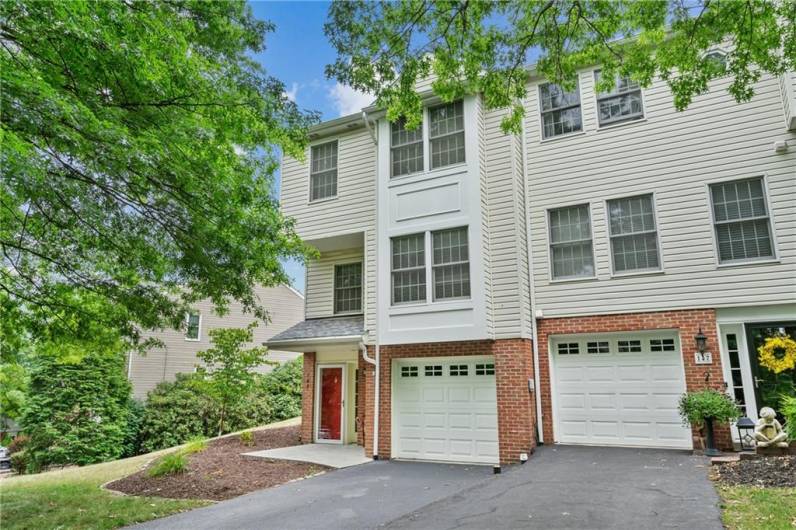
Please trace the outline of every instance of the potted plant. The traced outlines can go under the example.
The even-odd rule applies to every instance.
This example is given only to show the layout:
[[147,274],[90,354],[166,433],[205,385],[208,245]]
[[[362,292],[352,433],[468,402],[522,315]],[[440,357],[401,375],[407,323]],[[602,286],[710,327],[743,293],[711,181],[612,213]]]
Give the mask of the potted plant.
[[715,456],[720,454],[715,445],[713,431],[713,422],[729,422],[738,418],[742,412],[736,402],[726,393],[711,389],[706,389],[699,391],[685,393],[681,398],[679,404],[679,411],[684,423],[688,425],[693,425],[704,429],[706,441],[705,454],[709,456]]

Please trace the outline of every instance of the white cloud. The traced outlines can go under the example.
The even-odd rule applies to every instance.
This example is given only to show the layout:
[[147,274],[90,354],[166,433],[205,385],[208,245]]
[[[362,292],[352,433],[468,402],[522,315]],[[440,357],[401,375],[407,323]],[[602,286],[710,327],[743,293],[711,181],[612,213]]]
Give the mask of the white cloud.
[[297,94],[300,88],[300,86],[297,82],[292,83],[292,84],[290,89],[285,91],[285,95],[290,101],[295,102],[296,102],[296,100]]
[[366,107],[372,104],[374,99],[371,95],[356,90],[338,82],[329,89],[328,96],[331,100],[340,117],[360,112],[362,108]]

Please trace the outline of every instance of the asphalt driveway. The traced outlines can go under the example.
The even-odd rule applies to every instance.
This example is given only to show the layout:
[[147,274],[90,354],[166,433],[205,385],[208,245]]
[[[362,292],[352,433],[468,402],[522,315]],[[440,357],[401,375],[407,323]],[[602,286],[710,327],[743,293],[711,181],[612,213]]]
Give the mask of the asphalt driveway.
[[613,528],[683,528],[722,529],[717,495],[707,477],[707,460],[684,452],[617,448],[547,446],[539,449],[526,465],[507,467],[502,475],[493,475],[490,467],[380,461],[344,469],[308,479],[253,493],[207,507],[143,524],[136,528],[181,529],[351,529],[384,527],[391,528],[445,529],[454,528]]

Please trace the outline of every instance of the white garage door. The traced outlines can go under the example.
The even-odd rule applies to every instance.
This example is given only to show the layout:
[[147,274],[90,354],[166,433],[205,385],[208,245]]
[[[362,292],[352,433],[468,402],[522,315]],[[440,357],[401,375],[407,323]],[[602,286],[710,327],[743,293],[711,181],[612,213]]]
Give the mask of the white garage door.
[[645,333],[555,337],[551,342],[554,373],[554,402],[556,429],[556,441],[563,443],[649,447],[692,448],[691,430],[683,426],[677,409],[680,396],[685,391],[684,370],[678,335],[674,332]]
[[494,359],[490,357],[462,357],[464,358],[410,359],[395,361],[393,365],[393,417],[392,424],[394,456],[398,458],[477,463],[499,463],[496,393]]

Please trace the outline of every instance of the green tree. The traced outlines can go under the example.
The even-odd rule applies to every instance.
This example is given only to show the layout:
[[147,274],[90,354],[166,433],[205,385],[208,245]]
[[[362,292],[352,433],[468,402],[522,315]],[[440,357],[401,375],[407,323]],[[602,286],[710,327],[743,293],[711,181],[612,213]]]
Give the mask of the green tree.
[[286,97],[283,84],[269,75],[249,56],[264,49],[266,35],[274,25],[255,19],[244,0],[147,2],[143,1],[55,1],[7,0],[0,3],[0,248],[2,255],[0,274],[2,345],[20,339],[59,345],[56,355],[83,355],[88,346],[99,350],[122,337],[131,345],[139,344],[141,330],[181,325],[187,308],[194,301],[210,297],[221,312],[233,298],[260,317],[268,318],[252,290],[254,284],[273,285],[289,281],[279,262],[281,258],[304,258],[306,249],[281,213],[273,194],[273,175],[280,151],[301,158],[308,128],[318,115],[301,111]]
[[303,358],[297,358],[276,367],[262,378],[261,389],[267,396],[272,410],[273,422],[296,417],[301,415],[303,370]]
[[254,368],[266,362],[267,348],[259,346],[247,349],[241,348],[246,344],[251,343],[253,339],[253,330],[258,324],[254,322],[245,328],[218,328],[208,331],[213,348],[198,353],[197,357],[205,364],[196,370],[203,378],[200,382],[217,405],[218,418],[217,435],[223,434],[228,411],[253,392],[257,378]]
[[[334,1],[324,30],[339,54],[335,62],[327,67],[327,75],[355,88],[373,94],[392,120],[404,115],[410,127],[420,123],[422,104],[415,87],[416,80],[436,75],[433,90],[447,102],[468,93],[483,93],[488,108],[512,108],[503,125],[506,130],[518,131],[522,120],[527,77],[526,63],[535,58],[537,72],[552,80],[572,88],[577,67],[599,64],[605,74],[597,88],[608,89],[616,74],[627,76],[647,87],[656,75],[666,81],[673,92],[675,108],[683,110],[695,96],[705,91],[709,80],[725,74],[733,78],[728,91],[740,102],[753,97],[753,85],[764,73],[779,74],[796,66],[796,2],[789,0],[530,0],[519,1],[455,0],[403,0],[396,2],[357,1]],[[726,62],[717,62],[705,53],[719,45],[727,49]]]

